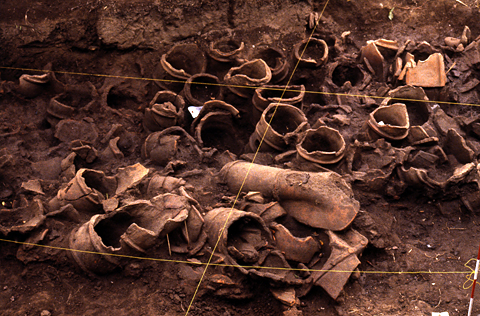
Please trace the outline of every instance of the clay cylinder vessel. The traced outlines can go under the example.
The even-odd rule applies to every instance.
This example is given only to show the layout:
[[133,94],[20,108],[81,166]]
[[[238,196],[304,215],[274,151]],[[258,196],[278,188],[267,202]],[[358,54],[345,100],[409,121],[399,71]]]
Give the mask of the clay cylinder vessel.
[[158,65],[154,75],[156,79],[155,83],[162,88],[178,93],[183,89],[184,81],[193,75],[196,74],[205,72],[207,64],[206,58],[204,54],[196,44],[191,43],[187,44],[175,44],[167,53],[162,55],[159,65]]
[[328,229],[336,231],[345,229],[353,221],[360,207],[359,202],[354,199],[352,189],[341,176],[333,172],[301,172],[254,164],[244,161],[235,161],[225,165],[220,172],[221,180],[226,183],[232,192],[238,192],[241,188],[243,192],[258,191],[264,195],[278,200],[287,213],[300,222],[316,228]]
[[406,105],[401,103],[395,103],[388,106],[380,106],[371,113],[367,122],[369,127],[377,134],[387,139],[394,140],[399,140],[404,139],[408,135],[410,124]]
[[267,47],[265,48],[261,48],[258,52],[254,54],[254,58],[259,58],[265,61],[270,68],[272,73],[272,77],[271,82],[273,83],[277,83],[285,79],[288,74],[289,70],[289,64],[287,59],[283,51],[277,48],[271,47]]
[[261,145],[260,151],[282,151],[288,148],[290,137],[294,137],[308,128],[307,119],[302,111],[296,107],[288,104],[276,103],[271,103],[265,110],[256,126],[254,133],[250,136],[249,145],[251,150],[256,151],[264,134],[265,136]]
[[[235,239],[241,237],[251,237],[252,252],[258,251],[263,247],[273,243],[272,235],[261,218],[256,214],[229,208],[216,208],[206,214],[204,221],[204,227],[207,234],[209,244],[213,247],[218,243],[217,248],[219,252],[225,255],[225,263],[232,265],[238,265],[237,258],[232,257],[233,252],[231,246],[235,247]],[[238,267],[243,273],[247,274],[248,272],[244,267]],[[252,258],[252,261],[258,261],[259,258]]]
[[213,59],[220,62],[227,63],[231,62],[235,62],[237,58],[239,58],[241,53],[243,52],[245,47],[244,43],[230,38],[223,38],[211,42],[208,49],[207,54]]
[[266,62],[261,59],[254,59],[243,64],[238,67],[231,68],[225,76],[224,81],[227,85],[228,89],[240,97],[247,98],[253,96],[254,88],[268,83],[272,79],[272,74],[270,69]]
[[183,93],[188,102],[193,105],[201,107],[205,102],[213,100],[221,100],[223,95],[223,91],[219,80],[216,76],[210,74],[204,73],[192,75],[186,82],[184,88]]
[[341,134],[336,130],[332,128],[324,126],[320,126],[319,128],[307,130],[303,137],[297,145],[297,155],[308,161],[323,164],[332,164],[341,160],[345,153],[346,144]]
[[292,85],[288,86],[276,85],[267,85],[256,89],[252,99],[253,106],[252,111],[252,122],[256,124],[260,118],[264,110],[272,103],[278,103],[289,104],[302,109],[302,102],[305,95],[305,85]]
[[328,46],[324,40],[316,38],[309,38],[311,39],[306,39],[298,43],[294,46],[294,58],[298,61],[300,66],[305,67],[319,67],[326,63],[328,56],[329,51]]
[[158,91],[145,111],[143,122],[143,126],[146,131],[151,132],[159,131],[169,127],[181,124],[183,122],[184,114],[185,102],[182,96],[170,91]]

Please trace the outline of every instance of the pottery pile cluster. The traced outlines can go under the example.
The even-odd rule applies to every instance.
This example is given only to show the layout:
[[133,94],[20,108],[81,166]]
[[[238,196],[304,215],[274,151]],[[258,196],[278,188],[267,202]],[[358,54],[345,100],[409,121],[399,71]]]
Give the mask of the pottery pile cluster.
[[[128,265],[128,256],[147,256],[158,246],[191,258],[203,258],[216,246],[215,261],[237,269],[215,267],[207,278],[208,289],[216,295],[231,298],[246,298],[250,294],[244,287],[245,277],[265,279],[271,283],[272,294],[290,308],[314,286],[320,286],[335,300],[360,262],[359,258],[369,241],[382,237],[371,227],[362,227],[367,238],[351,226],[361,208],[351,189],[351,184],[395,198],[412,188],[421,188],[427,195],[457,194],[467,209],[475,212],[480,205],[479,190],[480,115],[455,115],[436,98],[445,94],[449,102],[469,102],[477,99],[475,71],[480,65],[480,39],[473,40],[467,27],[460,39],[446,38],[444,47],[436,48],[425,42],[419,43],[380,39],[371,41],[354,54],[340,54],[348,42],[348,34],[332,41],[316,38],[297,42],[290,57],[281,49],[267,45],[248,52],[245,44],[232,36],[210,37],[206,50],[194,43],[175,44],[154,67],[154,82],[160,89],[148,104],[143,104],[141,162],[119,169],[112,176],[100,170],[76,167],[75,160],[80,159],[88,165],[96,161],[120,161],[134,152],[139,137],[120,124],[115,124],[101,140],[93,119],[85,115],[98,107],[119,114],[119,109],[107,109],[109,93],[127,91],[121,84],[106,85],[99,91],[91,84],[70,86],[60,82],[52,71],[34,75],[22,75],[12,91],[26,98],[35,98],[48,88],[58,92],[47,107],[46,118],[59,141],[69,144],[70,154],[57,162],[60,166],[58,178],[63,184],[54,197],[44,197],[40,178],[22,183],[22,189],[32,195],[34,199],[20,198],[9,208],[0,209],[0,234],[70,248],[69,259],[87,272],[98,274],[108,273]],[[227,186],[232,195],[242,191],[238,201],[229,195],[214,206],[199,204],[195,186],[175,173],[188,164],[215,168],[215,182]],[[327,104],[306,104],[307,89],[303,83],[285,84],[296,66],[302,71],[323,71],[321,91]],[[14,164],[14,157],[3,149],[0,153],[0,174]],[[41,254],[31,255],[21,246],[17,256],[22,261],[40,260]],[[353,114],[369,110],[360,126],[351,127]],[[335,110],[312,121],[310,113]],[[469,188],[467,192],[452,190],[460,184]],[[207,65],[219,71],[207,74]],[[246,135],[245,121],[253,127]],[[138,98],[130,88],[129,97]],[[379,99],[364,96],[371,92]],[[210,178],[204,171],[196,175]],[[200,263],[199,259],[191,259],[193,265]]]

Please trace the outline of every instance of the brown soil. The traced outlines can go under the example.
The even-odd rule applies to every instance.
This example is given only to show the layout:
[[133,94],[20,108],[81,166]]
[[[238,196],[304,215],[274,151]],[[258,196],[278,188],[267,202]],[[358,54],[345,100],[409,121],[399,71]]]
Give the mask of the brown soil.
[[[250,49],[257,45],[275,45],[291,57],[294,45],[308,36],[307,14],[322,11],[326,1],[276,0],[223,0],[131,1],[89,0],[37,1],[18,0],[0,2],[0,73],[2,82],[0,96],[0,225],[7,227],[25,224],[32,216],[21,212],[21,206],[37,197],[45,206],[65,183],[60,163],[72,150],[71,141],[77,139],[92,143],[100,153],[108,146],[103,140],[114,124],[121,124],[126,130],[118,144],[124,158],[87,160],[75,157],[74,168],[91,168],[113,176],[118,168],[140,163],[154,171],[162,171],[163,167],[141,157],[141,146],[148,135],[142,126],[144,110],[159,88],[153,81],[126,78],[155,78],[161,56],[178,42],[196,43],[203,51],[207,49],[209,31],[230,29]],[[409,186],[399,180],[395,171],[383,182],[361,182],[348,171],[348,163],[345,159],[329,168],[349,179],[362,209],[352,225],[370,240],[360,259],[359,273],[353,275],[336,301],[320,288],[314,288],[296,307],[305,315],[430,315],[432,311],[447,311],[452,315],[466,315],[471,290],[464,288],[466,262],[476,257],[480,235],[478,206],[468,210],[460,198],[478,195],[478,187],[467,181],[450,184],[442,190]],[[169,259],[165,261],[129,259],[122,263],[122,268],[101,276],[89,274],[80,269],[65,250],[14,243],[26,242],[52,246],[64,246],[72,230],[94,214],[83,214],[79,221],[50,216],[33,231],[0,234],[0,315],[46,315],[46,310],[56,315],[184,315],[196,289],[202,268],[174,261],[185,261],[189,256],[168,252],[165,241],[147,252],[146,257]],[[304,84],[307,91],[323,92],[328,85],[331,92],[381,96],[401,84],[373,79],[367,87],[360,88],[368,71],[362,62],[350,72],[347,67],[332,69],[332,65],[346,56],[356,56],[367,41],[382,38],[396,40],[401,44],[407,40],[428,42],[446,57],[446,69],[452,68],[446,88],[427,89],[429,99],[446,102],[479,103],[477,86],[462,95],[457,92],[473,78],[480,79],[479,68],[466,68],[468,55],[445,49],[444,37],[460,37],[465,24],[470,27],[473,39],[480,35],[479,8],[476,0],[387,0],[383,1],[339,0],[329,2],[316,30],[316,37],[325,39],[330,49],[327,65],[317,68],[298,68],[289,84]],[[309,93],[304,98],[304,110],[312,126],[319,117],[329,126],[338,128],[349,147],[358,139],[367,117],[382,100]],[[270,294],[268,282],[246,277],[242,284],[246,295],[238,300],[212,296],[203,283],[192,305],[189,315],[281,315],[286,308]],[[76,109],[71,118],[83,123],[72,126],[76,131],[57,136],[47,111],[50,100],[60,92],[54,85],[35,98],[26,98],[16,91],[19,78],[23,73],[36,74],[47,68],[54,71],[58,80],[72,96],[62,96],[62,101],[72,100]],[[184,178],[194,189],[192,194],[205,212],[234,199],[214,177],[223,164],[220,155],[204,161],[192,159],[172,167],[171,175]],[[212,129],[204,135],[205,143],[240,154],[254,129],[249,116],[252,100],[242,99],[225,90],[225,100],[240,111],[236,138],[230,134],[220,138],[222,130]],[[465,120],[479,116],[477,107],[441,103],[440,107],[461,126],[463,135],[474,152],[473,161],[475,165],[480,152],[480,137]],[[384,171],[395,161],[395,154],[379,145],[379,149],[363,149],[363,153],[375,152],[382,157],[353,155],[350,170],[368,173],[367,164]],[[445,146],[448,160],[429,170],[432,179],[447,179],[462,159],[455,148]],[[22,183],[39,178],[44,194],[35,195],[21,188]],[[208,65],[207,72],[223,78],[229,68],[214,62]],[[426,113],[413,111],[411,103],[411,125],[425,123]],[[350,32],[341,50],[333,48],[344,32]],[[195,257],[204,263],[208,260],[209,251],[205,250]],[[272,157],[267,154],[259,156],[259,162],[273,163]],[[208,267],[207,276],[222,271],[219,267]],[[407,143],[391,141],[393,148],[406,148]],[[430,151],[431,145],[418,145],[415,150]],[[346,91],[341,88],[347,80],[352,84]],[[351,111],[344,111],[343,105],[349,105]],[[472,314],[480,313],[478,304]]]

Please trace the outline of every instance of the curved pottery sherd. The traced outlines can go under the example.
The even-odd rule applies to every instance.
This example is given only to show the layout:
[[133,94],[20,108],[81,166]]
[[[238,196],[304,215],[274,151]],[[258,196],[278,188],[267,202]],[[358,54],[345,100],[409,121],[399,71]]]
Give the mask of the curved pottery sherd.
[[195,106],[202,106],[205,102],[213,100],[221,100],[223,95],[223,91],[219,80],[216,76],[210,74],[204,73],[200,73],[202,74],[197,74],[190,77],[185,84],[184,89],[184,93],[185,97],[189,103]]
[[160,165],[164,166],[174,159],[180,159],[187,160],[191,159],[196,160],[202,155],[202,152],[196,143],[195,139],[180,127],[174,126],[161,131],[150,134],[145,141],[144,145],[142,147],[142,157],[145,159],[150,159]]
[[183,123],[185,104],[183,97],[171,91],[158,91],[145,111],[143,123],[143,127],[150,132],[159,131],[169,127]]
[[72,204],[78,212],[83,212],[92,213],[100,211],[102,207],[101,202],[110,196],[110,197],[114,195],[117,188],[117,180],[113,177],[106,176],[103,172],[91,169],[87,169],[81,168],[76,174],[74,178],[70,181],[66,187],[58,191],[57,196],[51,200],[50,199],[49,206],[50,210],[55,210],[67,204]]
[[266,84],[271,80],[272,76],[270,68],[264,60],[260,59],[255,59],[245,63],[238,67],[231,68],[225,76],[224,81],[232,92],[241,97],[246,98],[250,97],[253,93],[253,87],[257,87]]
[[51,75],[48,73],[40,75],[33,75],[23,74],[19,79],[19,86],[18,91],[23,95],[28,98],[33,98],[39,95],[43,91],[50,80]]
[[276,224],[270,227],[274,230],[274,236],[276,243],[277,248],[284,253],[287,260],[292,260],[306,264],[310,262],[314,255],[316,253],[320,251],[320,246],[318,242],[314,238],[310,236],[304,238],[300,238],[293,236],[291,232],[287,228],[280,224]]
[[276,85],[267,85],[256,89],[252,99],[253,106],[253,122],[257,123],[261,116],[264,110],[272,103],[278,103],[289,104],[297,107],[302,109],[302,102],[305,95],[305,85],[292,85],[288,86]]
[[304,136],[296,147],[298,155],[304,159],[313,162],[323,164],[332,164],[341,160],[345,153],[346,144],[343,137],[339,132],[339,131],[329,127],[323,126],[318,127],[320,128],[307,130]]
[[327,61],[329,52],[328,47],[325,41],[321,39],[315,38],[309,38],[311,39],[306,39],[298,43],[294,46],[294,56],[297,61],[299,61],[299,65],[306,67],[318,67],[322,65]]
[[[265,110],[256,126],[255,131],[251,136],[249,142],[250,150],[255,151],[258,147],[263,136],[265,135],[260,150],[263,151],[270,151],[274,150],[281,151],[285,150],[288,146],[290,137],[295,137],[304,130],[308,128],[307,118],[301,110],[294,106],[288,104],[276,103],[271,103]],[[271,120],[271,126],[269,123]]]
[[289,64],[287,59],[283,51],[277,48],[269,47],[261,49],[256,53],[254,54],[254,58],[258,58],[264,60],[270,68],[272,73],[272,77],[271,82],[273,83],[277,83],[285,79],[288,73],[289,69]]
[[60,120],[67,119],[71,119],[74,114],[81,108],[90,109],[92,105],[96,102],[97,93],[95,87],[87,84],[86,85],[70,87],[68,91],[55,96],[51,99],[47,109],[47,121],[54,127]]
[[235,62],[236,60],[244,50],[244,43],[231,39],[227,38],[223,38],[216,41],[212,41],[209,46],[208,55],[212,58],[217,61],[226,63],[231,62]]
[[369,127],[376,133],[382,137],[392,140],[399,140],[404,139],[408,135],[410,124],[406,105],[401,103],[397,103],[387,106],[380,106],[371,113],[367,122]]

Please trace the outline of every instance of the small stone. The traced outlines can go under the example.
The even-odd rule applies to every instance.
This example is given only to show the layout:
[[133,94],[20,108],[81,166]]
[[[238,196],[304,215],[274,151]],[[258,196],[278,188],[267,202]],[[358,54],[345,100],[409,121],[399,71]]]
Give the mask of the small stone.
[[46,310],[43,310],[40,315],[41,316],[50,316],[52,315],[50,311]]

